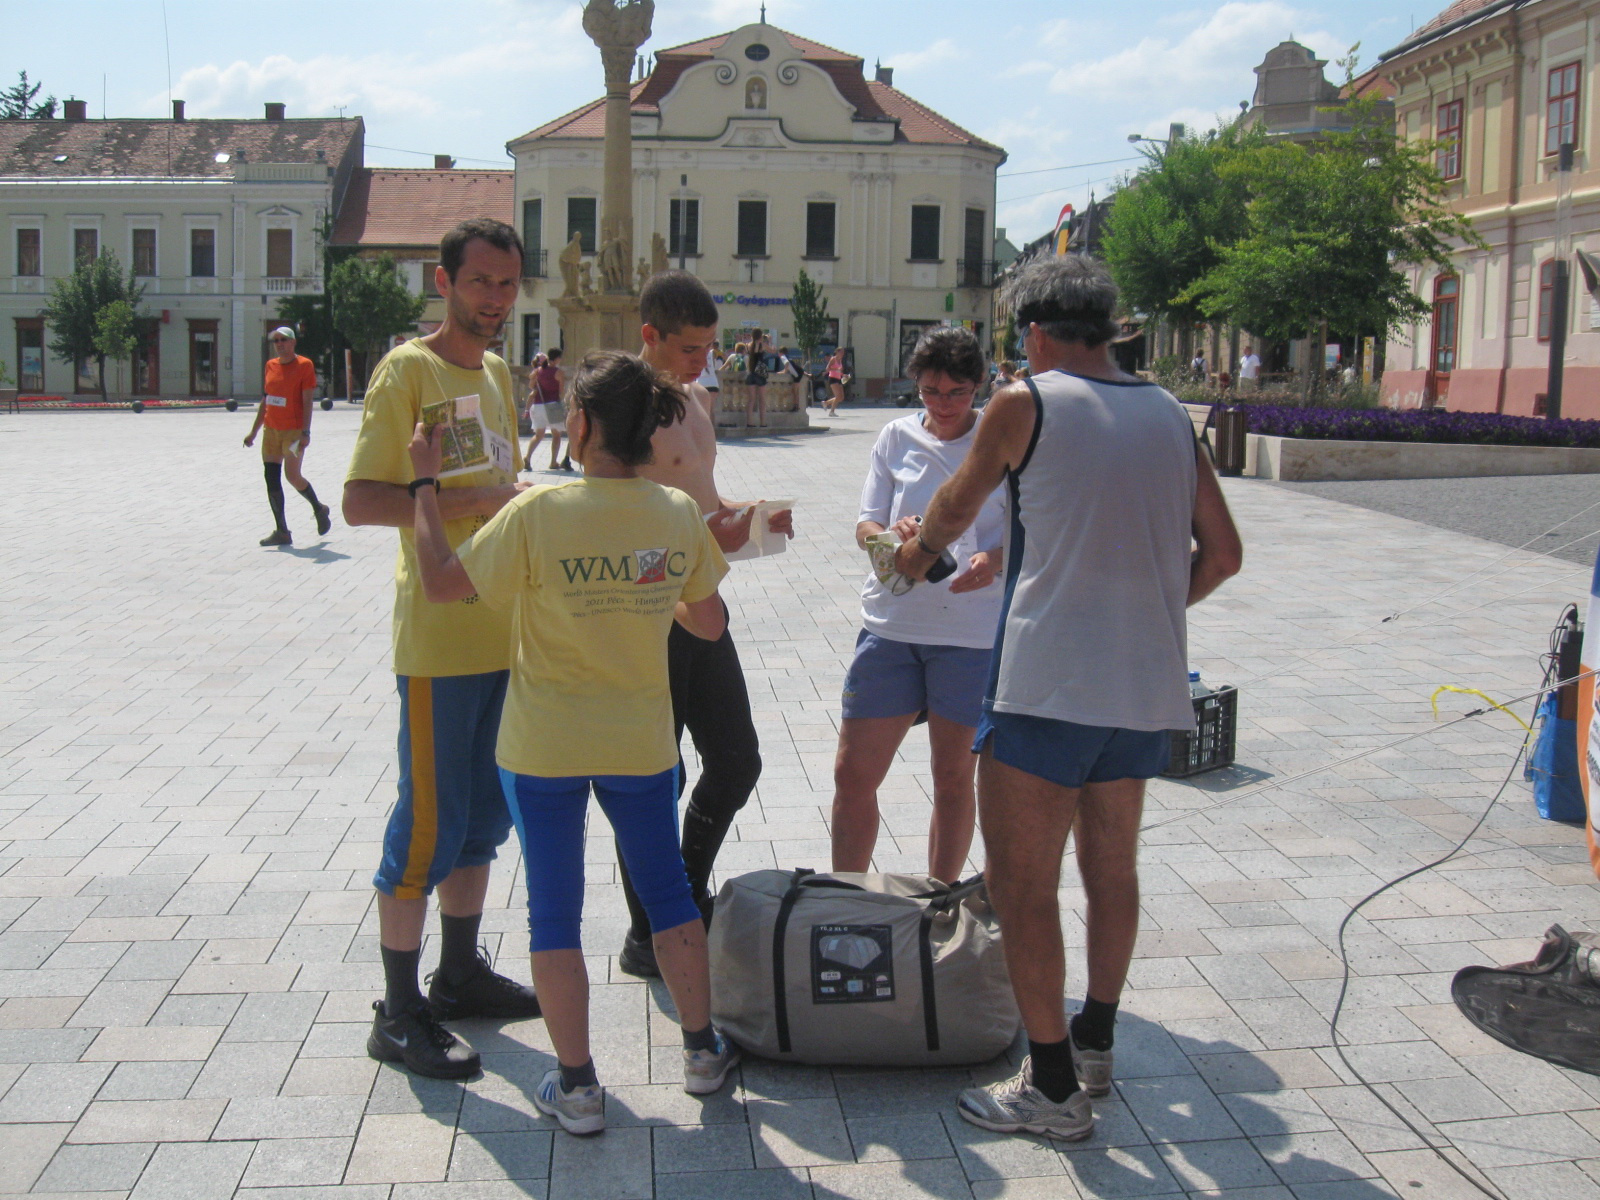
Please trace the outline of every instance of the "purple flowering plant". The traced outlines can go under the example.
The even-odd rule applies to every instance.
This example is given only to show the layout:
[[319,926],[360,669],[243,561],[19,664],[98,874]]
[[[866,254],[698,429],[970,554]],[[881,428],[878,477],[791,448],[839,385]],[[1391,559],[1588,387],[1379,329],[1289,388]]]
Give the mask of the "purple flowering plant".
[[1600,448],[1600,421],[1569,419],[1554,420],[1476,412],[1245,404],[1244,408],[1249,433],[1297,438],[1400,442]]

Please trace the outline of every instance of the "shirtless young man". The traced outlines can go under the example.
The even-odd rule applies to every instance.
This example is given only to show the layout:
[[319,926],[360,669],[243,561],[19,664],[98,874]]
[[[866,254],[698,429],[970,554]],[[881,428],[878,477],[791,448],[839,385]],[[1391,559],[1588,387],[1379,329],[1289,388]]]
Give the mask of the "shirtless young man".
[[[709,880],[714,860],[737,811],[747,802],[762,768],[745,682],[730,631],[715,641],[702,640],[675,624],[669,636],[669,671],[677,738],[687,726],[703,766],[682,821],[682,854],[691,887],[703,913],[710,912]],[[653,438],[654,461],[640,468],[640,474],[660,484],[680,489],[696,499],[720,548],[727,554],[747,543],[753,512],[722,498],[714,479],[716,444],[713,397],[697,382],[716,339],[718,312],[706,287],[692,274],[671,270],[653,275],[640,295],[644,360],[681,383],[691,399],[681,420],[658,431]],[[631,975],[658,976],[648,920],[618,859],[632,923],[618,964]],[[792,514],[787,510],[771,515],[769,528],[792,537]]]

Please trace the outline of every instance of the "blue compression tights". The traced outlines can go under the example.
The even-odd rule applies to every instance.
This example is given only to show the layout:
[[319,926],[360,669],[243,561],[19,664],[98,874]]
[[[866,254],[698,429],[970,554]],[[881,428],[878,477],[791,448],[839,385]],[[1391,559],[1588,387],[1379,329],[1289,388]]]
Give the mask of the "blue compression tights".
[[648,915],[653,933],[699,919],[681,857],[676,816],[676,767],[651,776],[540,777],[517,774],[501,769],[500,773],[509,808],[522,845],[529,906],[530,950],[579,949],[584,887],[584,839],[588,797],[591,785],[612,827],[629,874]]

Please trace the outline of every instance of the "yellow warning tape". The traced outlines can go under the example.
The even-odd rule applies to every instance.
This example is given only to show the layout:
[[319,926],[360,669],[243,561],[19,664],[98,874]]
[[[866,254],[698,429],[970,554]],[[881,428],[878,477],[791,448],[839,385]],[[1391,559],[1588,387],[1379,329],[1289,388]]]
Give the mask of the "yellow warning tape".
[[1441,685],[1434,692],[1431,699],[1433,713],[1436,720],[1439,716],[1438,696],[1444,692],[1449,692],[1476,696],[1487,702],[1490,706],[1511,716],[1527,733],[1531,734],[1531,727],[1519,716],[1509,708],[1480,690],[1460,687],[1452,685]]

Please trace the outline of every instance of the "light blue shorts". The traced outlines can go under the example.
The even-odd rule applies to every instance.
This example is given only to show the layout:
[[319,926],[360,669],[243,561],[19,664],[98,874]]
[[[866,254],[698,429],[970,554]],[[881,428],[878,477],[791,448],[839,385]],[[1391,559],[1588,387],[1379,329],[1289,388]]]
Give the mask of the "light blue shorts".
[[987,746],[997,761],[1064,787],[1078,788],[1087,783],[1109,782],[1122,779],[1150,779],[1160,774],[1170,761],[1170,731],[1141,731],[1085,725],[1028,715],[993,711],[986,708],[976,733],[973,750],[980,754]]
[[929,712],[969,728],[978,724],[990,667],[992,650],[896,641],[862,630],[857,639],[855,656],[844,680],[841,715],[846,719],[890,717]]

